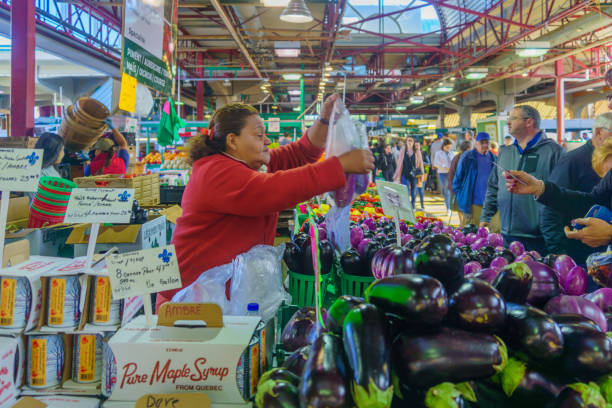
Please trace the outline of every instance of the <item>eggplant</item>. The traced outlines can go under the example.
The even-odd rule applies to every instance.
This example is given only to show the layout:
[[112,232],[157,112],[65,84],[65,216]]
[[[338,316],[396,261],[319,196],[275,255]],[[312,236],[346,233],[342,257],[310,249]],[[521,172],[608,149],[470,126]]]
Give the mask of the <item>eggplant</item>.
[[519,262],[515,262],[502,269],[493,283],[493,285],[501,294],[506,302],[510,302],[522,304],[526,302],[530,289],[531,289],[533,277],[530,269],[526,264]]
[[344,322],[346,315],[355,307],[365,302],[363,298],[347,295],[343,295],[338,297],[330,307],[327,314],[326,321],[326,325],[330,332],[342,335]]
[[264,373],[259,379],[258,386],[268,381],[285,381],[290,383],[296,387],[298,387],[300,383],[300,377],[295,374],[287,369],[279,367],[280,368],[275,368]]
[[482,331],[492,333],[496,331],[503,326],[506,318],[506,305],[500,293],[487,282],[477,279],[467,279],[449,299],[447,319],[450,325],[467,330]]
[[560,295],[550,300],[546,305],[544,309],[547,313],[552,314],[574,313],[582,315],[594,321],[600,327],[601,331],[606,332],[608,328],[607,321],[605,315],[598,306],[594,303],[581,296]]
[[[334,251],[330,242],[326,240],[321,240],[319,243],[319,259],[320,263],[319,266],[321,275],[326,275],[330,273],[334,260]],[[314,272],[312,258],[311,241],[304,242],[302,249],[302,273],[309,275],[314,275]]]
[[331,333],[322,333],[315,341],[310,351],[309,357],[304,370],[299,390],[301,406],[311,408],[343,408],[350,406],[350,392],[347,380],[347,368],[344,351],[340,339]]
[[581,383],[574,383],[576,384],[567,385],[550,405],[550,408],[606,408],[606,402],[599,390],[596,384],[592,383],[587,384]]
[[578,314],[571,314],[568,313],[564,314],[555,314],[551,316],[556,323],[560,325],[567,324],[575,324],[594,329],[601,331],[601,328],[592,320],[582,315]]
[[343,333],[344,349],[347,356],[350,368],[351,390],[354,403],[358,408],[389,408],[393,397],[393,386],[391,382],[391,349],[386,328],[384,322],[384,314],[375,306],[371,304],[363,304],[356,307],[348,313],[345,319]]
[[504,250],[496,251],[496,256],[500,256],[504,258],[508,261],[508,265],[509,264],[514,262],[516,257],[513,252],[508,249],[502,249]]
[[413,261],[415,273],[427,275],[431,276],[439,280],[444,286],[449,295],[453,293],[460,285],[463,280],[463,271],[464,261],[460,250],[456,247],[449,235],[440,234],[427,238],[422,241],[420,245],[413,250]]
[[468,224],[461,228],[461,230],[464,234],[473,233],[475,234],[478,230],[478,226],[477,226],[473,224]]
[[578,324],[561,324],[560,327],[563,334],[563,338],[565,345],[563,353],[555,362],[561,375],[581,381],[589,381],[594,380],[601,376],[612,372],[612,339],[599,330],[591,328]]
[[486,268],[469,274],[465,277],[472,279],[479,279],[491,284],[493,283],[499,274],[499,270],[492,268]]
[[533,278],[532,285],[527,298],[527,303],[538,308],[542,309],[550,299],[561,294],[562,293],[557,272],[550,267],[542,263],[529,259],[521,261],[526,264],[531,271]]
[[283,330],[281,336],[285,350],[291,352],[309,344],[309,337],[315,326],[316,320],[316,311],[314,307],[303,307],[295,312]]
[[447,295],[445,289],[439,281],[429,276],[412,274],[405,274],[385,278],[374,282],[367,288],[365,293],[366,301],[372,303],[385,313],[394,314],[399,318],[411,323],[434,325],[441,323],[447,312]]
[[421,240],[419,239],[411,239],[413,240],[409,240],[405,247],[409,249],[413,249],[418,246],[421,242]]
[[340,259],[340,264],[344,273],[349,275],[358,276],[370,276],[369,270],[367,270],[363,265],[361,257],[356,249],[351,248],[343,254]]
[[372,276],[372,272],[371,267],[372,261],[376,253],[382,248],[381,244],[375,241],[371,241],[364,245],[361,253],[363,267],[365,276]]
[[516,359],[510,358],[506,367],[500,374],[499,378],[503,389],[513,406],[518,406],[530,408],[541,408],[556,398],[564,386],[529,367],[525,363]]
[[258,386],[255,398],[255,404],[257,408],[300,408],[298,389],[290,383],[285,381],[268,381]]
[[283,259],[289,270],[296,273],[302,273],[302,267],[301,260],[302,256],[301,249],[296,243],[292,242],[287,242],[285,245],[285,251],[284,249]]
[[545,364],[558,357],[562,354],[564,346],[564,337],[559,326],[555,322],[552,318],[540,310],[533,307],[506,302],[506,322],[503,332],[502,337],[508,344],[511,349],[523,352],[534,361]]
[[282,367],[287,369],[287,370],[300,377],[302,375],[308,356],[310,348],[310,344],[297,350],[290,355],[283,363]]
[[301,249],[302,249],[305,243],[310,241],[310,236],[308,233],[300,232],[294,238],[293,242]]
[[429,387],[444,382],[460,382],[490,377],[504,369],[507,361],[507,350],[502,340],[497,337],[488,334],[471,332],[455,329],[442,328],[438,333],[425,334],[403,333],[396,338],[393,344],[393,355],[394,369],[400,382],[413,387]]
[[389,246],[384,247],[378,251],[376,253],[372,259],[371,266],[372,275],[377,279],[380,279],[395,275],[411,273],[413,272],[412,258],[412,252],[410,249],[403,247],[398,247],[394,244]]
[[475,396],[473,390],[468,394],[461,388],[467,383],[455,384],[449,382],[445,382],[432,387],[427,390],[424,403],[426,408],[434,408],[445,407],[462,408],[466,406],[465,400],[472,398],[475,403]]

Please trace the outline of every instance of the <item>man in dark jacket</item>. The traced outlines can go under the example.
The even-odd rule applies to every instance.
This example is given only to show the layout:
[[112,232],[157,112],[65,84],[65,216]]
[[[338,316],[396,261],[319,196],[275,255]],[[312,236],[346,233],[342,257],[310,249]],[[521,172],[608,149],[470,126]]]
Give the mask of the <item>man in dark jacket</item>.
[[[452,183],[452,190],[456,196],[458,209],[463,213],[463,224],[465,225],[479,222],[486,193],[488,181],[490,174],[493,169],[496,158],[490,150],[490,135],[485,132],[480,132],[476,137],[476,141],[475,148],[464,153],[460,159]],[[497,224],[495,227],[491,226],[491,230],[498,230]]]
[[493,170],[488,181],[488,187],[481,217],[481,226],[488,226],[495,213],[500,210],[501,231],[506,245],[515,240],[520,240],[528,250],[535,250],[544,255],[547,251],[542,233],[540,211],[543,206],[537,203],[532,197],[514,195],[507,190],[501,168],[509,170],[521,170],[530,174],[539,179],[547,180],[560,157],[563,151],[562,147],[553,140],[547,138],[545,132],[540,129],[540,116],[538,111],[527,104],[514,108],[508,119],[508,129],[515,139],[513,145],[500,147],[498,159],[499,167]]
[[[600,180],[599,176],[593,169],[591,162],[594,149],[600,147],[607,138],[612,136],[612,132],[606,129],[612,129],[612,112],[598,116],[595,120],[593,127],[593,138],[580,147],[564,154],[559,161],[548,180],[560,187],[575,191],[590,192]],[[564,215],[549,207],[543,207],[542,212],[542,228],[547,247],[549,252],[559,254],[569,254],[579,265],[584,265],[589,254],[595,252],[592,248],[578,241],[567,239],[564,234],[564,226],[570,225],[571,219],[583,216],[585,214],[573,214],[573,216]],[[606,248],[598,248],[602,251]]]

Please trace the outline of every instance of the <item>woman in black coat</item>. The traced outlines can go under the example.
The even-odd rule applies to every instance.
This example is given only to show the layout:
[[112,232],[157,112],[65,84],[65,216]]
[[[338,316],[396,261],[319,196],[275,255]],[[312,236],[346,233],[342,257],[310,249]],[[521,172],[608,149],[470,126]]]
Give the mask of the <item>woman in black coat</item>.
[[378,160],[377,167],[382,174],[382,177],[387,181],[393,181],[393,177],[395,172],[396,166],[395,160],[393,155],[391,152],[391,145],[385,145],[383,153],[379,156]]

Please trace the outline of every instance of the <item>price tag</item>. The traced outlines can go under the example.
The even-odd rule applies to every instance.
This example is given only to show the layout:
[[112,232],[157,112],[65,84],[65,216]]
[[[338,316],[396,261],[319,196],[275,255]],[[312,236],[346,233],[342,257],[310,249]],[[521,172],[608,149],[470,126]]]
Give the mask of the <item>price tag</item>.
[[78,188],[72,190],[64,222],[69,223],[129,223],[131,214],[132,205],[134,198],[134,189],[114,189],[92,188]]
[[30,192],[37,192],[42,162],[43,150],[39,149],[0,149],[0,191],[7,191]]
[[376,184],[380,197],[382,207],[385,214],[389,216],[395,216],[396,211],[395,208],[398,208],[399,218],[415,223],[416,221],[411,203],[407,186],[402,184],[383,181],[379,180]]
[[173,394],[147,394],[139,398],[136,403],[136,408],[148,408],[152,407],[157,408],[210,408],[211,402],[208,395],[200,393],[177,393]]

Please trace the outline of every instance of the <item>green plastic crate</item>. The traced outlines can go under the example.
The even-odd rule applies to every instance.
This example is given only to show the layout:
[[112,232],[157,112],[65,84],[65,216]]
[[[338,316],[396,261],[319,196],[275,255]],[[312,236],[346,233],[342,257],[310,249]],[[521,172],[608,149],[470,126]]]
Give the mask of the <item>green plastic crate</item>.
[[342,272],[340,274],[340,279],[341,293],[345,295],[350,295],[359,297],[363,297],[366,289],[376,279],[373,277],[361,276],[357,276],[346,274]]
[[[292,297],[292,303],[299,307],[310,306],[315,306],[315,275],[306,275],[297,273],[290,271],[289,274],[289,292]],[[321,295],[322,299],[325,299],[328,291],[328,285],[332,280],[333,272],[326,275],[321,275]]]

